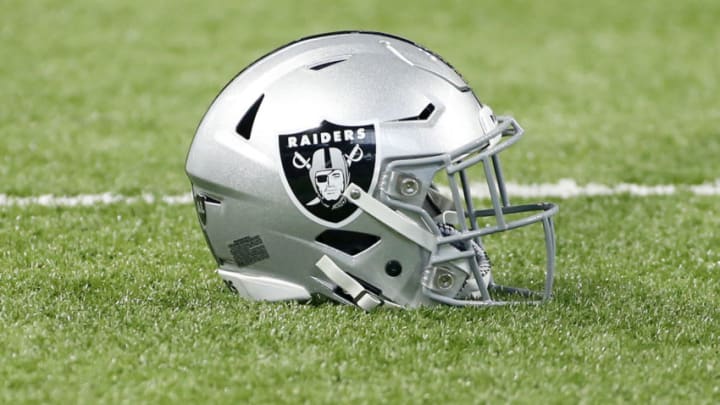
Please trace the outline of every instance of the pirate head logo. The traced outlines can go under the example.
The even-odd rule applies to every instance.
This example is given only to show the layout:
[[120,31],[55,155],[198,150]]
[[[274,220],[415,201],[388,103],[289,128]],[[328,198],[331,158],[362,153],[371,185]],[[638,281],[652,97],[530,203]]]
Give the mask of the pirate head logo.
[[351,181],[368,192],[372,182],[375,166],[375,135],[373,126],[341,126],[324,120],[319,127],[306,130],[298,133],[279,136],[279,148],[284,173],[289,192],[298,206],[312,218],[332,223],[338,223],[350,216],[357,208],[352,204],[348,204],[343,193]]
[[334,210],[340,207],[345,203],[345,199],[342,195],[350,180],[350,168],[354,162],[360,161],[365,154],[359,144],[356,144],[349,155],[343,154],[342,150],[336,147],[323,147],[315,150],[310,159],[305,159],[300,152],[295,152],[293,156],[293,165],[298,169],[307,169],[311,183],[317,196],[305,205],[310,206],[321,204]]

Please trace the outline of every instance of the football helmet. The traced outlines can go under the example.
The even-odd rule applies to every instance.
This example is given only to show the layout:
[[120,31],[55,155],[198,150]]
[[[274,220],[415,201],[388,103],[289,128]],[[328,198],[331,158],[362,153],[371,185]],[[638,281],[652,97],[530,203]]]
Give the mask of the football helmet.
[[[409,308],[427,305],[490,306],[518,302],[540,302],[551,297],[555,263],[555,238],[552,217],[559,209],[552,203],[510,205],[498,154],[520,140],[523,130],[512,117],[495,116],[488,106],[480,102],[462,76],[438,55],[408,40],[383,33],[354,31],[324,34],[295,41],[260,58],[234,77],[214,100],[198,126],[186,163],[201,228],[218,266],[218,273],[232,290],[252,300],[309,300],[317,295],[370,310],[380,305]],[[536,290],[498,284],[482,238],[535,223],[543,224],[546,259]],[[481,200],[473,197],[479,180],[486,190],[486,208],[477,208]]]

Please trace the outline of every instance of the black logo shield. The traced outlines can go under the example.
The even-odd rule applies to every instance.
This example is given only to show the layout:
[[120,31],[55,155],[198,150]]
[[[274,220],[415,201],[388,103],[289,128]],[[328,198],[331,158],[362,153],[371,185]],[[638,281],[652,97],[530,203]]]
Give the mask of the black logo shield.
[[342,194],[351,181],[368,192],[373,180],[376,150],[375,131],[373,125],[357,126],[338,125],[324,120],[319,127],[292,134],[279,135],[279,152],[287,185],[299,206],[313,218],[333,223],[341,222],[357,210],[356,206],[348,202]]

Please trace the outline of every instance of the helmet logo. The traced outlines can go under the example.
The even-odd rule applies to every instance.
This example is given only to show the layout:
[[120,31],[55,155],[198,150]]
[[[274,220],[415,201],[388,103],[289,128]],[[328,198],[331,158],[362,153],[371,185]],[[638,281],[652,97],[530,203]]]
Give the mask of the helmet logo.
[[347,204],[343,193],[351,180],[368,192],[372,184],[375,166],[375,139],[374,126],[342,126],[324,120],[319,127],[306,130],[298,133],[279,136],[279,146],[285,182],[291,197],[304,213],[314,220],[333,223],[338,223],[349,217],[357,208],[351,204]]

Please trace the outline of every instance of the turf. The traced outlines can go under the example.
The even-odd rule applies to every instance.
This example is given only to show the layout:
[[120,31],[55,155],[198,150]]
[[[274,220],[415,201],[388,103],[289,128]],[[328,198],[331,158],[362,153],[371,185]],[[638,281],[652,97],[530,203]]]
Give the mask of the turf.
[[570,176],[581,182],[697,183],[720,174],[720,143],[719,122],[717,66],[720,62],[720,4],[713,0],[673,2],[640,1],[636,2],[605,1],[581,6],[571,1],[544,2],[498,1],[478,5],[457,1],[442,2],[423,0],[401,3],[376,0],[341,6],[325,1],[232,2],[210,6],[191,1],[163,2],[119,2],[27,1],[9,0],[0,5],[0,134],[0,174],[5,192],[19,195],[96,192],[100,191],[175,193],[187,190],[182,163],[197,123],[217,91],[241,68],[272,49],[297,38],[318,32],[352,28],[387,31],[414,39],[443,55],[462,72],[480,97],[499,113],[513,113],[529,133],[521,151],[506,156],[508,171],[516,181],[551,181]]
[[[623,197],[566,200],[558,222],[560,258],[556,300],[545,306],[481,310],[444,308],[406,312],[386,310],[370,314],[331,304],[311,306],[247,303],[229,292],[209,270],[210,258],[196,230],[193,208],[145,205],[66,209],[28,208],[2,209],[0,242],[11,249],[1,258],[3,294],[0,313],[3,330],[0,334],[0,402],[175,402],[179,399],[202,402],[300,403],[308,402],[534,402],[544,398],[556,402],[717,402],[720,377],[717,306],[720,292],[716,279],[720,266],[718,219],[707,217],[707,211],[717,209],[717,199],[672,197],[638,201]],[[515,260],[516,252],[527,251],[532,260],[542,257],[532,249],[536,239],[507,233],[501,243],[512,248],[493,258],[500,264]],[[677,216],[677,205],[683,206],[683,216]]]
[[[556,299],[548,305],[484,310],[442,308],[367,314],[344,306],[248,303],[229,293],[218,279],[191,206],[136,204],[78,208],[0,207],[0,403],[172,403],[181,402],[321,403],[580,402],[720,403],[720,316],[717,278],[720,270],[719,198],[682,195],[641,198],[618,196],[561,201]],[[367,1],[342,4],[325,0],[264,2],[6,1],[0,3],[0,193],[16,196],[113,192],[162,195],[188,192],[183,162],[197,122],[218,90],[241,68],[271,49],[302,36],[330,30],[363,29],[386,31],[411,38],[440,53],[461,71],[480,97],[499,113],[512,113],[528,131],[525,140],[503,155],[507,179],[523,183],[571,178],[581,183],[695,184],[716,179],[720,172],[720,82],[720,3],[714,0],[555,2]],[[542,255],[537,228],[487,240],[500,275],[538,261]]]

